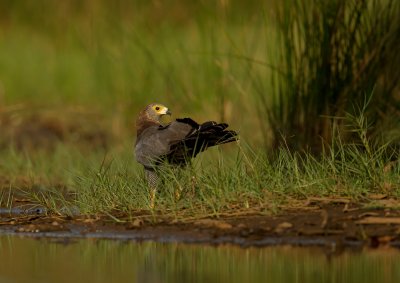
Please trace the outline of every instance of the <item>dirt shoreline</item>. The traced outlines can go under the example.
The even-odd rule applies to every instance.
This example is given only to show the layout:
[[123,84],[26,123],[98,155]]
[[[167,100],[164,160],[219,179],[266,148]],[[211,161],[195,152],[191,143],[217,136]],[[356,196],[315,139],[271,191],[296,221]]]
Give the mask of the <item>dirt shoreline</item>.
[[166,219],[159,217],[153,218],[118,215],[119,223],[107,215],[87,217],[80,216],[72,217],[53,215],[47,215],[41,211],[27,213],[11,214],[0,210],[0,234],[56,238],[62,241],[66,241],[76,238],[97,238],[140,241],[149,240],[164,242],[175,242],[213,244],[232,244],[245,247],[250,246],[290,245],[297,246],[320,246],[335,251],[351,248],[358,248],[371,247],[376,248],[393,247],[400,248],[400,211],[393,209],[382,209],[363,208],[359,205],[339,202],[322,203],[301,208],[283,210],[275,215],[261,215],[257,214],[229,217],[207,218],[185,221]]

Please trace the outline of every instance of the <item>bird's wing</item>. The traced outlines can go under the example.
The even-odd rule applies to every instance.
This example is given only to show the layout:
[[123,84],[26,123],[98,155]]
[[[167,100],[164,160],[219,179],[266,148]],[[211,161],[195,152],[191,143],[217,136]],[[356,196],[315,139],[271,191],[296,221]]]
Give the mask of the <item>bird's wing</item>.
[[[161,158],[163,158],[169,154],[171,150],[171,145],[178,142],[182,140],[189,134],[194,130],[194,124],[183,123],[181,122],[175,121],[168,125],[164,127],[160,126],[152,126],[147,128],[139,135],[136,143],[135,152],[136,157],[137,161],[145,166],[150,167]],[[196,123],[192,120],[196,124]]]

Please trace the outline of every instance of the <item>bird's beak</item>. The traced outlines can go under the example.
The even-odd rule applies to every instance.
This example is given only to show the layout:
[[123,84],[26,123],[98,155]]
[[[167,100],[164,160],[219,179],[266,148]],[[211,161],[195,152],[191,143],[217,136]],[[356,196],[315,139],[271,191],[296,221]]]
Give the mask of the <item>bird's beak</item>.
[[172,113],[171,113],[167,107],[165,107],[161,110],[163,111],[158,114],[161,115],[170,115],[170,117]]

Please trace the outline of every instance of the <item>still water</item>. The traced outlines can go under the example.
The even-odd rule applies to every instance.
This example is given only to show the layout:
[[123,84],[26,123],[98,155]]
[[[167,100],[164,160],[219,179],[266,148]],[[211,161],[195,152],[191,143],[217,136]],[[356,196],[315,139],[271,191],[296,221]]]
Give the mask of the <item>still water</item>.
[[72,240],[66,241],[43,239],[22,238],[14,236],[0,236],[0,283],[31,282],[147,282],[155,283],[162,282],[316,282],[400,282],[400,251],[392,249],[371,250],[360,252],[344,252],[339,255],[329,256],[320,249],[308,248],[275,247],[259,248],[244,248],[228,246],[214,246],[145,242],[140,243],[105,240]]

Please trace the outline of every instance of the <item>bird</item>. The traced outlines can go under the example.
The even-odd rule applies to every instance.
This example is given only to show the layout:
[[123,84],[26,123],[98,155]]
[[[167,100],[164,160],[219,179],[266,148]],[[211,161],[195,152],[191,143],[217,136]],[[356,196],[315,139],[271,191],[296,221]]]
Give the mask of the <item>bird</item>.
[[223,123],[218,123],[214,121],[208,121],[200,124],[190,118],[178,118],[168,123],[163,122],[165,116],[171,116],[171,112],[169,108],[159,103],[151,103],[139,112],[136,122],[136,128],[137,134],[135,146],[135,157],[137,162],[143,165],[148,185],[152,189],[154,195],[158,183],[159,177],[157,172],[157,168],[166,162],[174,166],[183,167],[189,164],[191,159],[210,147],[232,142],[238,141],[238,132],[231,130],[227,130],[229,124]]

